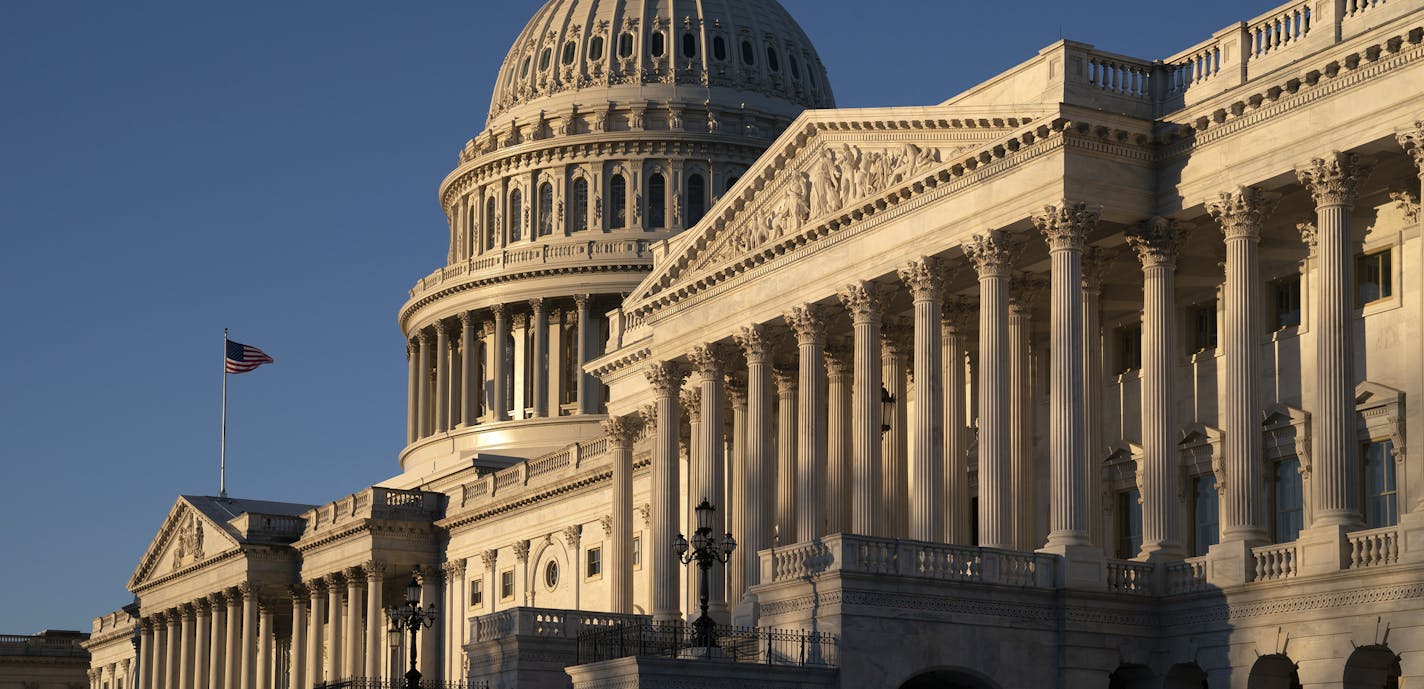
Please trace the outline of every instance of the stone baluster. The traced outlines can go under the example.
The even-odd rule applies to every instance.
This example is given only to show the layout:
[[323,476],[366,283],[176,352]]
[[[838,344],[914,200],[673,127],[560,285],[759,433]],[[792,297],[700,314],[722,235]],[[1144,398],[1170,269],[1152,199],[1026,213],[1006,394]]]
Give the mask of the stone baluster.
[[943,453],[945,465],[944,512],[943,533],[948,543],[967,545],[973,541],[968,463],[968,438],[966,430],[966,369],[965,362],[968,346],[968,324],[975,305],[961,297],[953,297],[942,308],[941,331],[943,378]]
[[533,350],[530,354],[533,358],[533,396],[534,418],[549,417],[548,380],[549,321],[544,298],[536,298],[528,301],[532,310]]
[[941,322],[944,282],[942,266],[934,258],[922,257],[900,268],[898,274],[911,293],[914,311],[913,369],[915,373],[915,415],[912,432],[914,436],[912,464],[915,473],[910,478],[909,539],[943,543],[945,538],[944,525],[944,439],[945,435],[942,337]]
[[653,519],[648,541],[646,564],[649,568],[650,609],[656,622],[678,620],[680,616],[678,601],[678,568],[674,562],[673,541],[677,533],[679,501],[679,419],[678,394],[684,374],[675,363],[664,361],[651,364],[646,371],[646,376],[656,395],[656,434],[653,451],[652,501]]
[[240,624],[243,618],[244,597],[239,589],[231,588],[223,592],[226,603],[225,628],[224,637],[225,641],[223,679],[223,689],[242,689],[242,670],[244,659]]
[[310,609],[309,628],[306,638],[306,665],[307,675],[305,679],[295,686],[315,687],[326,680],[322,661],[325,647],[325,624],[327,613],[327,588],[325,579],[317,578],[307,582]]
[[306,641],[306,635],[308,630],[307,613],[307,599],[309,594],[305,587],[299,584],[291,587],[292,620],[289,650],[288,677],[287,688],[292,689],[302,686],[307,678],[307,662],[310,657]]
[[435,408],[434,433],[444,433],[449,430],[450,412],[450,340],[448,331],[443,323],[437,321],[434,327],[436,334],[435,359]]
[[[747,413],[745,429],[744,470],[741,475],[741,483],[735,486],[733,493],[740,502],[744,520],[744,532],[734,534],[739,541],[739,549],[751,554],[771,546],[771,496],[769,492],[773,475],[772,430],[768,427],[772,414],[770,403],[771,385],[770,343],[764,326],[755,325],[744,328],[735,338],[747,362]],[[743,561],[742,579],[745,591],[759,583],[759,557],[748,555]],[[740,606],[743,601],[733,601]]]
[[796,543],[809,542],[824,535],[826,500],[825,491],[827,464],[826,391],[827,383],[824,362],[826,334],[825,316],[820,306],[812,304],[793,309],[783,317],[795,335],[798,348],[798,404],[796,449],[797,467],[795,479],[797,500],[794,518]]
[[1009,435],[1008,358],[1008,302],[1007,287],[1010,259],[1009,238],[999,230],[973,236],[965,251],[976,267],[980,284],[979,335],[979,368],[978,491],[979,545],[983,547],[1013,549],[1014,543],[1012,527],[1008,451],[1005,441]]
[[479,414],[481,396],[478,392],[481,386],[480,366],[477,354],[478,344],[476,333],[476,325],[473,313],[466,311],[459,314],[461,326],[461,339],[460,350],[462,359],[460,392],[461,406],[460,427],[465,428],[476,425]]
[[332,573],[326,576],[326,586],[329,598],[328,616],[329,620],[327,627],[329,636],[325,667],[325,675],[327,683],[345,679],[344,649],[346,636],[342,619],[344,610],[342,603],[344,594],[345,578],[339,573]]
[[382,643],[384,639],[383,626],[384,621],[383,606],[383,581],[387,567],[383,562],[371,560],[365,563],[363,567],[367,581],[366,601],[365,658],[365,678],[377,678],[381,676]]
[[1084,466],[1085,505],[1089,519],[1089,538],[1092,545],[1103,547],[1102,468],[1099,460],[1106,455],[1102,429],[1103,419],[1102,411],[1104,350],[1101,329],[1101,296],[1103,279],[1114,258],[1114,252],[1096,247],[1087,247],[1084,252],[1083,260],[1084,406],[1085,413]]
[[209,602],[205,599],[199,599],[194,605],[194,633],[192,671],[190,685],[196,689],[209,689],[209,668],[212,637],[211,609]]
[[408,407],[407,443],[412,444],[421,438],[419,402],[420,398],[420,358],[418,354],[419,346],[419,338],[412,338],[406,344],[406,354],[408,362]]
[[491,397],[494,421],[507,421],[511,418],[508,400],[509,379],[508,352],[510,327],[508,314],[504,304],[494,304],[490,308],[494,316],[494,328],[492,350],[493,383]]
[[257,674],[258,590],[249,582],[244,582],[238,585],[238,590],[242,597],[242,621],[239,678],[237,686],[243,689],[252,689],[257,686]]
[[880,338],[882,316],[881,289],[873,283],[861,281],[847,286],[837,295],[851,316],[854,333],[854,378],[852,394],[852,431],[853,459],[851,532],[859,535],[872,536],[882,535],[884,527],[881,511],[881,433],[882,421]]
[[1032,306],[1044,284],[1041,279],[1029,274],[1021,274],[1010,279],[1008,336],[1009,340],[1009,468],[1012,502],[1010,521],[1016,549],[1027,551],[1038,546],[1036,528],[1042,507],[1036,498],[1039,480],[1034,449],[1033,395],[1031,387],[1030,358],[1032,327]]
[[[724,493],[725,445],[723,441],[725,397],[725,354],[716,345],[701,345],[693,348],[690,358],[700,393],[700,425],[697,438],[692,440],[698,449],[692,493],[688,502],[707,500],[716,508],[712,521],[713,534],[719,537],[727,532],[726,516],[729,510],[727,506],[716,504]],[[710,614],[724,624],[730,621],[727,603],[725,567],[720,562],[713,565],[708,578]],[[695,516],[689,525],[697,524]]]
[[611,512],[612,530],[609,550],[610,560],[608,569],[612,579],[610,590],[611,612],[630,615],[633,611],[633,563],[632,559],[633,513],[632,454],[636,420],[629,416],[611,416],[602,426],[608,438],[610,451],[612,455],[612,489]]
[[1143,509],[1141,550],[1137,558],[1150,561],[1180,558],[1184,553],[1176,517],[1177,475],[1177,397],[1174,389],[1176,334],[1174,299],[1174,277],[1179,247],[1185,235],[1184,229],[1174,221],[1157,217],[1128,231],[1126,241],[1136,252],[1142,267],[1144,279],[1141,404],[1143,463],[1141,471]]
[[829,348],[824,355],[828,383],[827,406],[827,445],[826,534],[840,534],[850,530],[852,510],[853,460],[851,408],[852,402],[852,352],[837,348]]
[[1242,187],[1233,192],[1222,193],[1217,200],[1208,204],[1208,210],[1224,231],[1226,251],[1224,311],[1232,316],[1224,322],[1225,393],[1222,411],[1226,476],[1217,487],[1221,494],[1221,542],[1240,541],[1248,545],[1266,544],[1264,485],[1260,423],[1261,404],[1260,389],[1261,368],[1258,341],[1261,330],[1258,247],[1264,217],[1274,205],[1274,200],[1256,187]]
[[592,356],[592,327],[590,303],[591,296],[586,294],[575,295],[577,311],[577,368],[579,372],[577,376],[576,395],[578,409],[580,414],[594,414],[597,410],[596,397],[598,390],[596,381],[582,369]]
[[774,534],[773,545],[788,546],[795,542],[797,495],[796,465],[797,461],[797,401],[797,373],[789,367],[777,367],[772,371],[777,394],[777,417],[776,465],[775,474],[776,496]]
[[361,607],[362,599],[361,589],[365,574],[360,567],[349,567],[344,570],[346,586],[346,610],[344,616],[343,640],[345,641],[345,648],[342,655],[344,660],[343,677],[348,679],[362,677],[363,668],[362,655],[364,644]]
[[431,434],[432,420],[432,411],[431,407],[432,399],[431,384],[432,348],[431,335],[428,330],[422,329],[417,336],[418,344],[418,357],[417,428],[417,434],[420,439],[426,437]]

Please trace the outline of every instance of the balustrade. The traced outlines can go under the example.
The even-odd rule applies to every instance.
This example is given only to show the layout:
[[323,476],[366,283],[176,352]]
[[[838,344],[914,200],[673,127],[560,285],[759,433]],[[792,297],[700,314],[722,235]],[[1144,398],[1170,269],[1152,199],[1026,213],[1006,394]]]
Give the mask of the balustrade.
[[1207,586],[1206,567],[1206,557],[1202,556],[1181,561],[1168,563],[1166,567],[1166,586],[1168,595],[1197,592],[1206,590]]
[[1367,567],[1393,564],[1398,561],[1399,551],[1399,527],[1386,527],[1372,530],[1352,532],[1348,536],[1350,547],[1350,569],[1356,569]]
[[1150,595],[1154,593],[1151,585],[1154,566],[1150,563],[1122,560],[1107,560],[1107,589],[1111,592],[1124,593],[1140,595]]
[[1248,59],[1259,58],[1276,51],[1283,49],[1304,38],[1311,28],[1312,13],[1309,2],[1297,2],[1276,10],[1248,24]]
[[1273,581],[1295,576],[1298,572],[1299,559],[1298,554],[1298,549],[1295,543],[1289,543],[1264,546],[1253,548],[1252,552],[1255,562],[1254,581]]

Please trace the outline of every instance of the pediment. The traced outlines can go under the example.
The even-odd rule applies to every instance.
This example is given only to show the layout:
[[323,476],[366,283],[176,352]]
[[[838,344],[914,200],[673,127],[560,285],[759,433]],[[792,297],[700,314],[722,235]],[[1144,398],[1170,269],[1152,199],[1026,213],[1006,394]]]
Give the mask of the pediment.
[[200,564],[240,548],[240,543],[227,527],[211,518],[200,509],[185,495],[177,500],[143,556],[128,585],[129,590],[133,591],[149,582]]
[[625,303],[636,304],[763,253],[773,253],[781,246],[847,215],[860,216],[859,209],[876,207],[883,199],[904,198],[1004,154],[1005,148],[1017,150],[1021,143],[1018,138],[1031,123],[1047,132],[1054,110],[1012,112],[994,111],[978,112],[942,107],[805,112],[695,227],[670,240],[666,255]]
[[1109,452],[1103,461],[1108,464],[1132,461],[1137,461],[1143,457],[1143,449],[1141,445],[1124,440],[1121,440],[1110,444],[1108,448]]
[[1215,445],[1220,443],[1224,436],[1222,430],[1216,427],[1195,422],[1184,429],[1182,438],[1178,443],[1179,447],[1185,449],[1205,445]]
[[1304,410],[1280,403],[1275,403],[1266,408],[1262,425],[1267,431],[1292,426],[1306,428],[1311,415]]
[[1403,392],[1390,387],[1369,381],[1364,381],[1357,385],[1355,396],[1357,408],[1365,409],[1394,404],[1399,404],[1403,398]]

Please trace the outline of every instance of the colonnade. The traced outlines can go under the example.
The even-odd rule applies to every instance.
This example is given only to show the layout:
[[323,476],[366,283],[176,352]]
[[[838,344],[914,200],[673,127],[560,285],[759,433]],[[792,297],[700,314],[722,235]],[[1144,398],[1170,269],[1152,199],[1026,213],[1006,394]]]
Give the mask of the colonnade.
[[140,689],[275,689],[286,684],[277,682],[274,649],[277,644],[276,618],[279,601],[262,595],[257,586],[244,583],[144,617],[140,621],[137,683]]
[[[997,230],[974,235],[961,249],[978,277],[977,416],[967,409],[966,368],[974,297],[944,292],[945,257],[928,255],[906,262],[894,276],[865,276],[821,300],[788,309],[783,323],[757,323],[646,366],[653,394],[652,531],[648,540],[652,615],[660,620],[678,617],[678,578],[671,547],[679,519],[679,470],[680,404],[696,404],[690,504],[711,496],[732,496],[729,518],[713,525],[716,532],[730,524],[743,552],[729,583],[714,576],[712,592],[727,591],[734,605],[759,578],[756,551],[840,532],[1066,554],[1072,550],[1101,545],[1090,517],[1099,509],[1101,413],[1102,353],[1095,342],[1104,259],[1085,240],[1099,225],[1099,212],[1083,203],[1067,202],[1031,214],[1032,223],[1049,245],[1048,475],[1036,477],[1025,447],[1027,388],[1014,366],[1015,340],[1027,338],[1027,323],[1015,327],[1014,311],[1029,309],[1024,284],[1012,266],[1026,238]],[[1319,358],[1301,374],[1315,378],[1315,526],[1361,527],[1351,341],[1353,249],[1347,230],[1357,184],[1370,168],[1353,154],[1331,153],[1301,167],[1297,176],[1316,201],[1319,295],[1314,300]],[[1258,347],[1262,324],[1258,243],[1275,196],[1250,186],[1224,192],[1206,206],[1226,241],[1223,423],[1226,436],[1220,522],[1222,542],[1267,543],[1260,422],[1263,407]],[[1152,217],[1124,231],[1143,276],[1142,447],[1143,540],[1138,559],[1181,558],[1186,548],[1174,504],[1179,486],[1174,377],[1177,326],[1173,300],[1176,263],[1187,225]],[[978,416],[977,534],[970,535],[969,423]],[[733,409],[730,440],[722,435],[728,380],[745,387],[745,410]],[[1026,531],[1016,517],[1046,508],[1046,532]],[[1048,503],[1040,506],[1023,486],[1047,479]],[[850,326],[850,346],[828,333],[846,331],[830,299],[838,301]],[[725,447],[735,448],[729,480],[718,470]],[[631,511],[630,499],[615,490],[615,515]],[[913,371],[913,415],[907,414],[907,380]],[[680,394],[690,372],[698,395]],[[1417,137],[1410,150],[1424,166]],[[907,300],[912,321],[899,325]]]
[[[595,379],[583,372],[583,365],[597,354],[598,318],[592,314],[594,296],[577,294],[565,305],[562,300],[538,298],[515,304],[496,304],[477,311],[466,311],[418,330],[408,344],[408,443],[462,428],[517,419],[555,417],[566,413],[595,414],[602,406],[602,389]],[[560,403],[567,397],[573,398],[573,407],[566,411]],[[572,384],[560,374],[572,366]]]
[[87,673],[91,689],[131,689],[134,685],[134,679],[132,675],[132,658],[123,658],[115,662],[99,667],[90,668]]

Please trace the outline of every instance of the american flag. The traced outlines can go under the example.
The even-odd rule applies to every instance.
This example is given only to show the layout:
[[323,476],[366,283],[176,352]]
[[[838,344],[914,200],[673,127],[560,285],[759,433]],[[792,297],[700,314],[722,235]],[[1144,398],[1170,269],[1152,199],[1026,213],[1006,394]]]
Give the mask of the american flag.
[[251,371],[264,364],[274,363],[274,359],[258,348],[228,340],[226,344],[225,371],[231,374],[245,373]]

